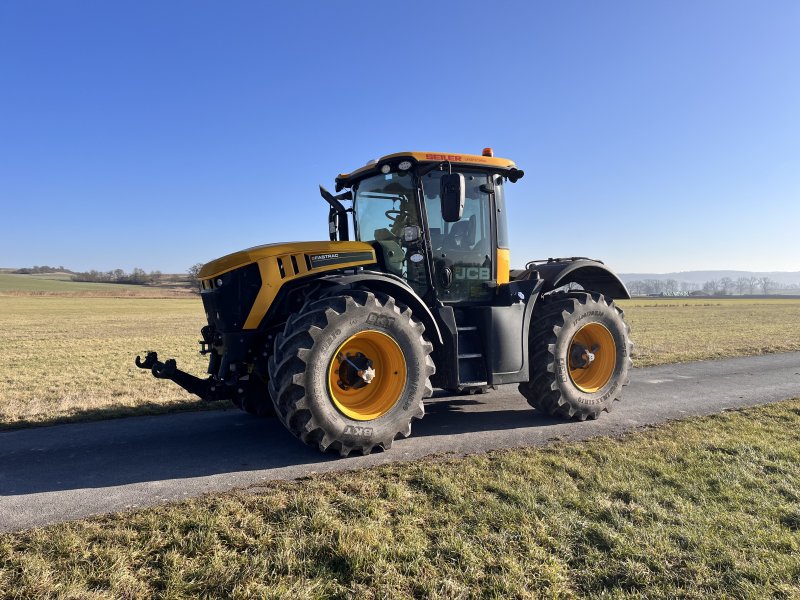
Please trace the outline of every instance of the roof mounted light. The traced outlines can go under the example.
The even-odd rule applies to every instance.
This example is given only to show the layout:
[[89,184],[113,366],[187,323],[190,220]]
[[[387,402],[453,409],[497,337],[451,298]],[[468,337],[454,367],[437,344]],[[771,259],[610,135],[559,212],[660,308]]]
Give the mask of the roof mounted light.
[[483,149],[482,154],[483,156],[488,157],[492,157],[494,156],[492,147],[487,147]]
[[380,171],[384,174],[389,174],[391,171],[391,167],[389,164],[385,164],[381,166]]
[[412,165],[411,161],[407,160],[404,160],[398,164],[398,169],[402,171],[406,171],[410,169]]

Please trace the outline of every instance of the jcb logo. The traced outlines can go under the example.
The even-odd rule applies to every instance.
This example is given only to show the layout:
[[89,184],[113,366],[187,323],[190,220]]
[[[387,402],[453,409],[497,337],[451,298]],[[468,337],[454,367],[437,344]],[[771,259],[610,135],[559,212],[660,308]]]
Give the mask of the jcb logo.
[[383,327],[387,328],[390,327],[394,320],[394,318],[389,317],[375,313],[370,313],[367,318],[366,323],[372,325]]
[[346,435],[351,435],[363,437],[372,437],[373,433],[373,428],[367,427],[347,425],[343,432]]
[[491,276],[489,268],[470,267],[459,267],[455,269],[455,278],[458,280],[489,280]]
[[559,358],[557,362],[557,373],[558,377],[562,382],[567,383],[567,373],[566,362],[564,358]]

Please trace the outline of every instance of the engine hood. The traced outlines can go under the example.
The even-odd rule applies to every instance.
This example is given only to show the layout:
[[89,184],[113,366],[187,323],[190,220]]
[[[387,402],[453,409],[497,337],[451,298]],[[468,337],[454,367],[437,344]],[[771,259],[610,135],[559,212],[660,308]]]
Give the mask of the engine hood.
[[348,241],[311,241],[268,244],[254,247],[232,253],[206,263],[198,274],[200,279],[212,278],[252,263],[280,258],[285,260],[286,264],[293,266],[292,257],[304,273],[324,267],[337,268],[341,266],[354,266],[376,262],[374,249],[368,243]]

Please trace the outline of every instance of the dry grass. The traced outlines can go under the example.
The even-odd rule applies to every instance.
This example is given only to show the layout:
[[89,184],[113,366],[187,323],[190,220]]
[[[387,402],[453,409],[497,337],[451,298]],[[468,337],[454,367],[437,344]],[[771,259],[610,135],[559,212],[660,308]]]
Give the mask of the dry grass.
[[133,365],[134,355],[148,349],[156,349],[168,357],[175,357],[182,368],[199,375],[204,373],[206,364],[197,351],[198,332],[205,319],[200,298],[163,300],[134,298],[0,297],[0,343],[6,352],[0,366],[0,428],[45,422],[151,413],[200,406],[197,400],[170,382],[159,381]]
[[791,351],[800,351],[800,299],[645,299],[619,302],[633,331],[635,365],[640,367],[660,364]]
[[503,452],[446,461],[424,461],[306,479],[298,482],[266,484],[258,494],[239,493],[216,495],[168,506],[0,536],[0,597],[13,598],[566,598],[800,598],[800,445],[795,434],[800,428],[800,401],[794,401],[678,423],[616,439],[602,438],[586,442]]
[[[197,353],[199,329],[205,322],[200,298],[177,299],[23,296],[0,296],[0,342],[6,353],[0,366],[0,428],[73,420],[153,413],[206,406],[170,382],[156,380],[133,365],[133,356],[148,349],[157,350],[162,357],[175,357],[181,367],[197,375],[204,375],[207,362]],[[740,355],[749,355],[800,349],[800,300],[684,300],[622,301],[636,343],[635,358],[637,366]]]

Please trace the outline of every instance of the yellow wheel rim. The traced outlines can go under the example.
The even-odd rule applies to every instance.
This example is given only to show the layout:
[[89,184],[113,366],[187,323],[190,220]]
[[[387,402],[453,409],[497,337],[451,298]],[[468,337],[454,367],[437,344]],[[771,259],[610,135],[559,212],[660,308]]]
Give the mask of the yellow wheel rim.
[[610,380],[614,372],[617,358],[616,347],[613,336],[605,326],[599,323],[589,323],[580,328],[572,338],[569,349],[569,371],[570,377],[575,386],[585,393],[594,393],[603,388]]
[[[355,334],[342,343],[332,357],[328,372],[328,386],[331,399],[338,410],[351,419],[365,421],[379,418],[391,410],[400,398],[405,388],[407,373],[406,361],[403,353],[396,341],[384,333],[373,330],[366,330]],[[371,363],[371,367],[374,371],[371,381],[365,384],[357,378],[353,381],[355,369],[349,370],[350,378],[346,377],[349,365],[363,367],[368,359]]]

